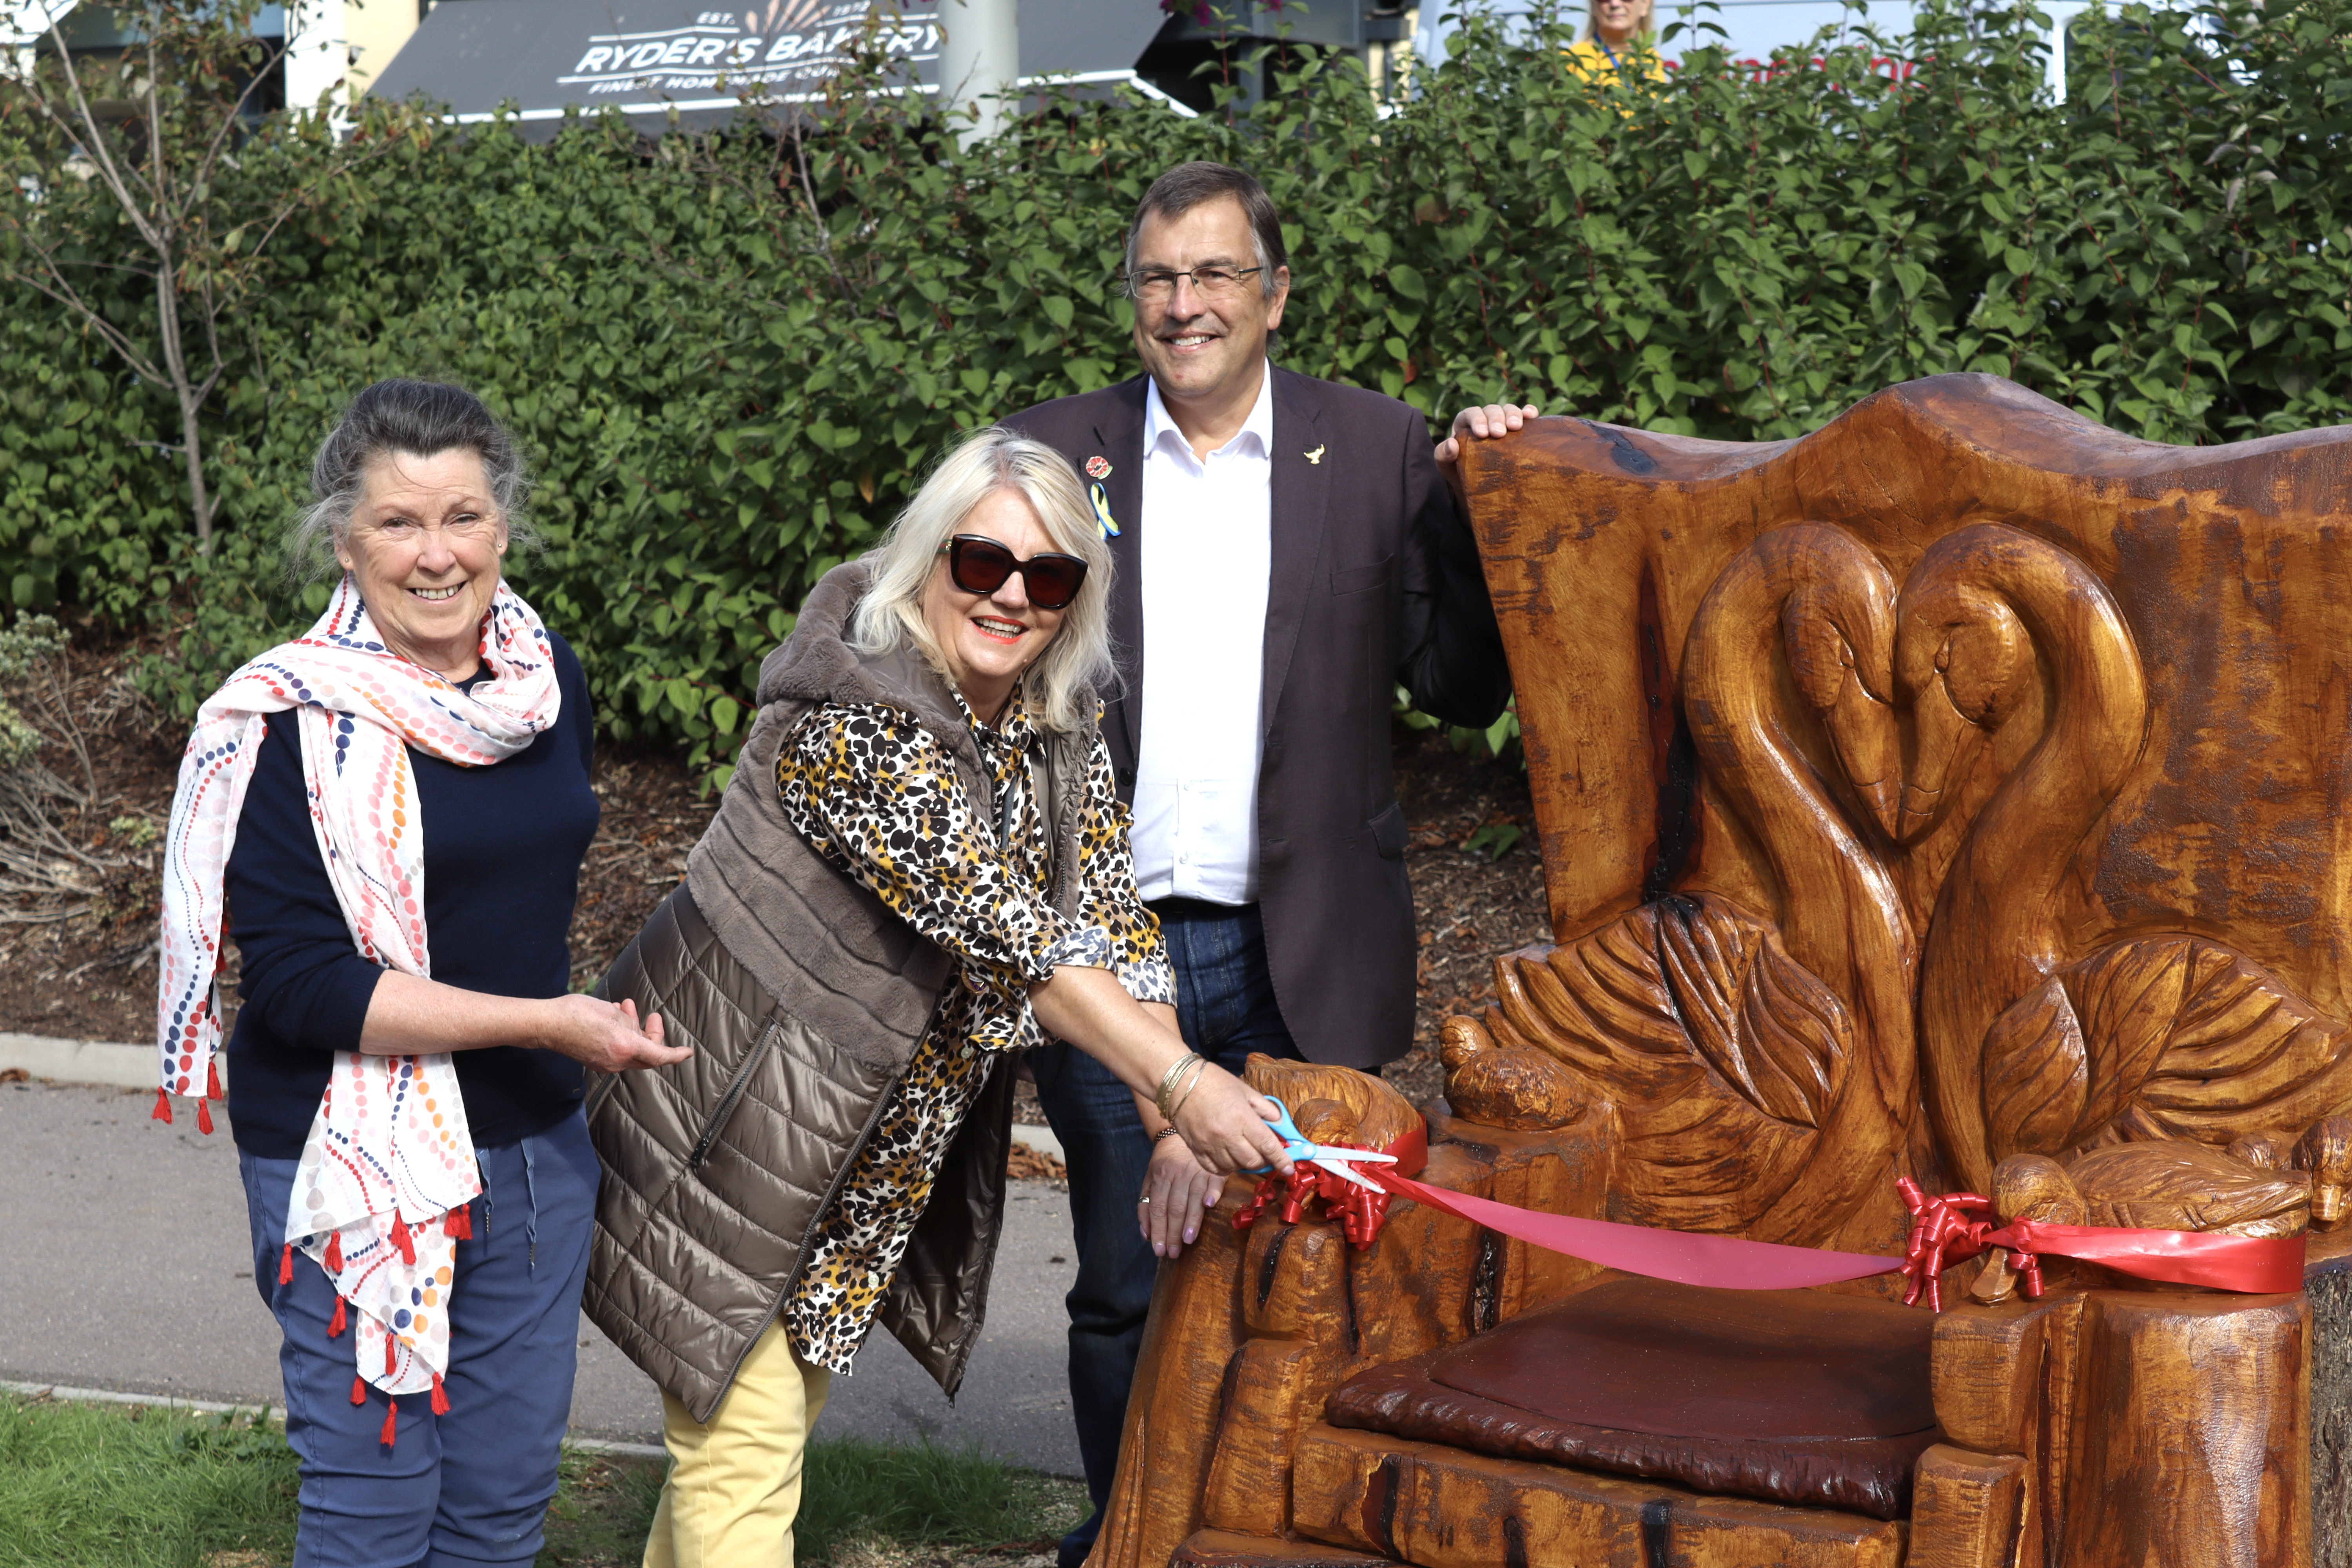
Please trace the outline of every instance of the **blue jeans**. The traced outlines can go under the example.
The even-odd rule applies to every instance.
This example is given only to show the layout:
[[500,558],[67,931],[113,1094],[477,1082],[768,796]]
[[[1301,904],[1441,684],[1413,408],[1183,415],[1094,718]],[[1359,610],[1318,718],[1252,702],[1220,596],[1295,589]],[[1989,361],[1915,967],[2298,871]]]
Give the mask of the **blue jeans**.
[[[1152,1152],[1129,1090],[1090,1056],[1059,1042],[1034,1054],[1038,1099],[1065,1152],[1078,1275],[1067,1296],[1070,1399],[1094,1514],[1061,1543],[1063,1568],[1082,1562],[1096,1538],[1115,1472],[1128,1397],[1139,1352],[1158,1263],[1139,1229],[1135,1212]],[[1253,1051],[1295,1060],[1299,1055],[1276,1004],[1259,910],[1172,899],[1155,903],[1176,976],[1180,1028],[1191,1048],[1236,1074]]]
[[531,1564],[541,1548],[543,1514],[556,1489],[560,1443],[567,1424],[576,1363],[576,1335],[600,1168],[578,1111],[541,1135],[477,1152],[485,1191],[472,1206],[472,1239],[458,1242],[449,1308],[450,1363],[444,1383],[451,1411],[436,1418],[425,1394],[399,1398],[394,1445],[381,1445],[387,1396],[371,1386],[358,1406],[350,1400],[356,1370],[351,1332],[327,1337],[336,1295],[323,1269],[298,1253],[289,1284],[278,1284],[288,1209],[299,1162],[239,1154],[249,1212],[256,1285],[284,1332],[280,1355],[289,1440],[300,1460],[296,1568],[471,1568]]

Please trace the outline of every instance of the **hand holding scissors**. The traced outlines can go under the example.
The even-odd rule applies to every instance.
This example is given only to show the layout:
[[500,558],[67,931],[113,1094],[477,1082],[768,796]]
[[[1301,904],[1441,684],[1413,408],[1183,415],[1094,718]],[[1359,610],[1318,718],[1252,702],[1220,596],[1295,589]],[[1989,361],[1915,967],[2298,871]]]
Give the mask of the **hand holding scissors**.
[[[1395,1156],[1369,1151],[1318,1144],[1306,1139],[1296,1125],[1287,1108],[1281,1100],[1270,1095],[1265,1097],[1279,1114],[1269,1125],[1286,1143],[1285,1154],[1296,1163],[1312,1163],[1360,1186],[1377,1192],[1385,1190],[1358,1173],[1352,1166],[1359,1163],[1395,1163]],[[1272,1167],[1261,1166],[1253,1169],[1260,1173]]]

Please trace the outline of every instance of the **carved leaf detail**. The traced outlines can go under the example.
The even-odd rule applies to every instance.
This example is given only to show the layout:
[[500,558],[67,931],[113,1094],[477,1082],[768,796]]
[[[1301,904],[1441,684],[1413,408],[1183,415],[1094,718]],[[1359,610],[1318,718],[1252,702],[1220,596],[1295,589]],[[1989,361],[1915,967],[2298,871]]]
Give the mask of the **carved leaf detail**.
[[2352,1094],[2347,1029],[2240,952],[2200,938],[2167,937],[2115,943],[2055,973],[1996,1019],[1983,1042],[1983,1096],[1994,1157],[2022,1152],[2053,1153],[2113,1138],[2182,1138],[2223,1144],[2247,1132],[2303,1125]]
[[1548,953],[1498,961],[1499,1016],[1489,1020],[1496,1042],[1534,1047],[1559,1059],[1619,1109],[1623,1135],[1619,1217],[1694,1228],[1734,1228],[1764,1211],[1801,1173],[1855,1056],[1853,1022],[1836,995],[1785,952],[1769,927],[1717,899],[1674,897],[1643,907]]

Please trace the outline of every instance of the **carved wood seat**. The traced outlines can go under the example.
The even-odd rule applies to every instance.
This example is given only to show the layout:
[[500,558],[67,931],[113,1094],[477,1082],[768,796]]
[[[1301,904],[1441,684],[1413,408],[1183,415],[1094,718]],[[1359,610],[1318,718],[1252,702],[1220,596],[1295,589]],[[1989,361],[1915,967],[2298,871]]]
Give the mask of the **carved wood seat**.
[[1846,1510],[1889,1521],[1908,1513],[1913,1465],[1938,1437],[1930,1389],[1931,1315],[1872,1298],[1798,1291],[1756,1296],[1640,1279],[1612,1279],[1444,1350],[1357,1374],[1330,1398],[1328,1424],[1451,1446],[1498,1458],[1548,1461],[1681,1483],[1694,1490]]
[[[2085,1265],[2046,1263],[2032,1300],[1997,1253],[1948,1273],[1940,1317],[1854,1291],[1696,1295],[1622,1279],[1402,1200],[1360,1251],[1327,1221],[1223,1226],[1249,1192],[1235,1183],[1196,1247],[1161,1270],[1106,1526],[1089,1568],[1507,1568],[1621,1564],[2352,1568],[2352,428],[2189,450],[2130,440],[1994,378],[1967,374],[1890,388],[1802,441],[1742,447],[1552,418],[1465,454],[1464,482],[1514,671],[1556,943],[1496,962],[1496,1005],[1444,1026],[1446,1096],[1429,1106],[1429,1184],[1554,1213],[1886,1256],[1903,1247],[1897,1173],[2042,1222],[2292,1236],[2313,1224],[2311,1293],[2258,1297],[2144,1284]],[[1295,1081],[1319,1069],[1258,1062],[1251,1079],[1292,1102],[1325,1101],[1321,1140],[1386,1144],[1406,1109],[1376,1081]]]

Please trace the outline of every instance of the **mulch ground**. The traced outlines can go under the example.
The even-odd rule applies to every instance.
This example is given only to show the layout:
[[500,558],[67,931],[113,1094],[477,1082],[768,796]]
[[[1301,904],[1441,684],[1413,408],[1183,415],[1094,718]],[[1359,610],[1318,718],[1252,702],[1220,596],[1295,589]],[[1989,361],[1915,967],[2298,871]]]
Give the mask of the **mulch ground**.
[[[61,828],[114,868],[82,879],[82,911],[65,919],[0,923],[0,1029],[93,1040],[147,1042],[154,1030],[153,921],[160,895],[158,841],[168,816],[184,732],[129,690],[127,648],[77,658],[72,680],[99,784],[93,801],[61,819]],[[1397,728],[1395,758],[1399,790],[1412,832],[1407,850],[1420,941],[1415,1048],[1385,1073],[1416,1104],[1440,1092],[1443,1079],[1433,1055],[1439,1021],[1492,1001],[1492,959],[1549,935],[1526,775],[1514,757],[1499,762],[1456,753],[1439,733]],[[587,985],[618,952],[683,871],[686,857],[716,806],[674,754],[651,750],[600,747],[593,783],[604,809],[599,831],[586,858],[571,939],[575,984]],[[1043,1121],[1029,1101],[1023,1120]]]

